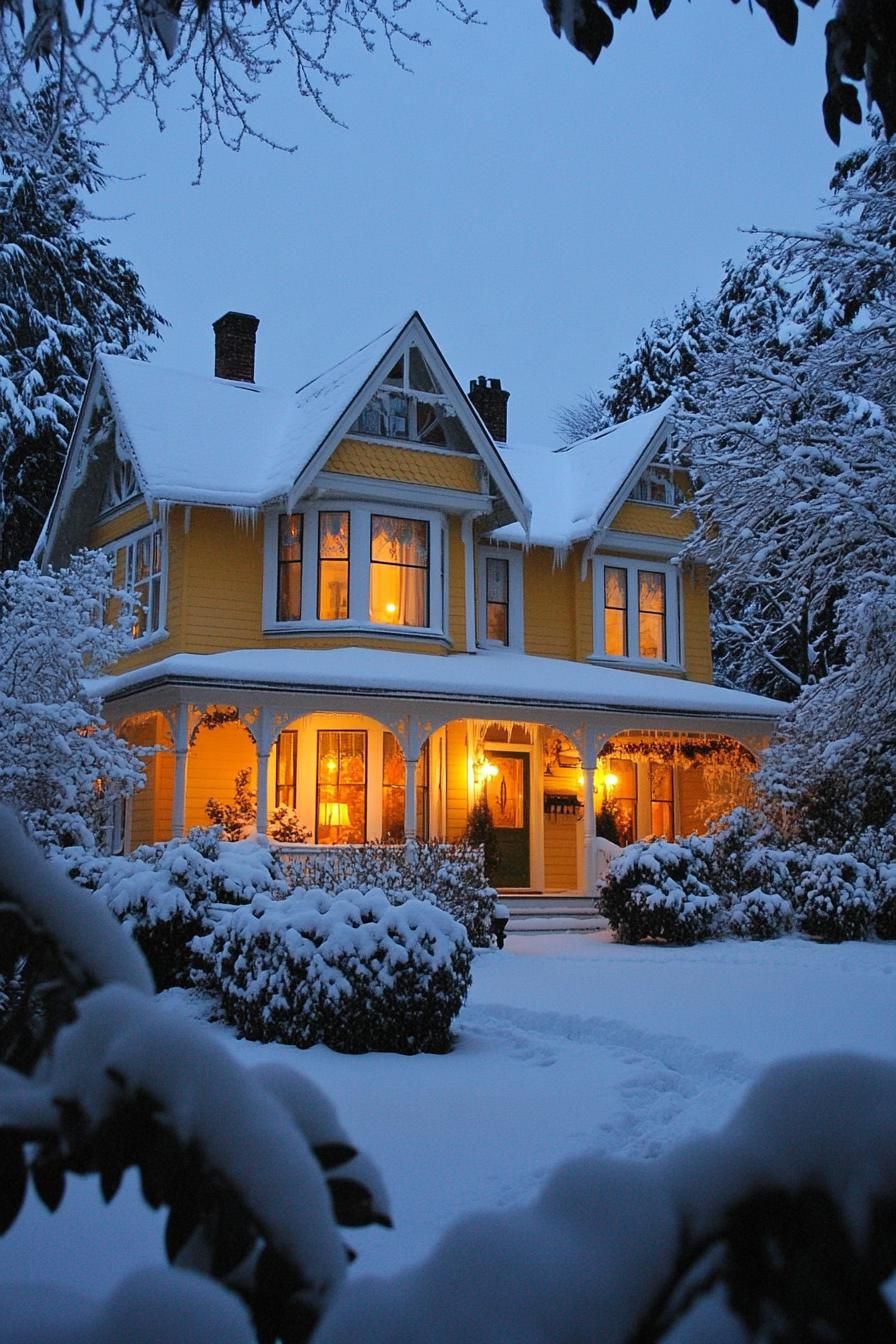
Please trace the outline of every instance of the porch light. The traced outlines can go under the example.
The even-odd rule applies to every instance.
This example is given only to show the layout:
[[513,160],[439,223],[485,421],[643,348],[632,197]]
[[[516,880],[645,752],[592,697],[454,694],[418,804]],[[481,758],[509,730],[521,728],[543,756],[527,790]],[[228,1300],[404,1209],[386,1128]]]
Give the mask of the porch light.
[[619,783],[619,779],[617,775],[611,772],[604,775],[604,784],[605,788],[608,792],[616,787]]
[[482,765],[482,777],[487,780],[488,779],[493,778],[499,774],[499,768],[492,763],[487,761]]

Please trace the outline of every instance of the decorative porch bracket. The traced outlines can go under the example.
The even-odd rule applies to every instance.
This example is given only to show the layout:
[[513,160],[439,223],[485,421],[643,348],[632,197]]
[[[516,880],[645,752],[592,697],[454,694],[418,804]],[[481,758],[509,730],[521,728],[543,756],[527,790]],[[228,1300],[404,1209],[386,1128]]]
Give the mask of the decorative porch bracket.
[[268,782],[270,753],[282,729],[297,716],[293,710],[278,710],[269,705],[258,705],[247,707],[237,704],[241,722],[254,741],[256,750],[256,829],[259,834],[267,834],[270,810]]
[[403,752],[405,769],[405,782],[404,835],[406,842],[417,839],[416,790],[416,772],[421,751],[425,742],[433,733],[450,721],[450,715],[443,719],[428,717],[424,719],[414,715],[391,716],[382,714],[378,717],[390,730],[398,742]]

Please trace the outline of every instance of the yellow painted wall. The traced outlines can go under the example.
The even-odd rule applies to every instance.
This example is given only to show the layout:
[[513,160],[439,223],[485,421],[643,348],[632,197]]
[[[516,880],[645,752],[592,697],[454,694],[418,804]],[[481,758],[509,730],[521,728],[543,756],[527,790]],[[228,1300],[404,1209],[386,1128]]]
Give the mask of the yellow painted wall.
[[575,555],[569,557],[564,566],[555,568],[553,550],[538,546],[523,554],[524,635],[526,653],[538,656],[573,659],[577,656],[576,616],[577,606],[576,586],[580,584],[578,564]]
[[472,456],[462,456],[346,439],[340,443],[325,465],[325,471],[470,492],[479,492],[479,459]]
[[91,548],[100,549],[108,545],[113,541],[145,526],[152,520],[144,502],[140,502],[113,517],[96,524],[91,528],[88,543]]
[[688,537],[693,530],[694,523],[692,515],[687,512],[679,514],[671,507],[641,503],[629,500],[624,502],[610,524],[610,530],[681,539]]
[[448,523],[448,552],[447,561],[448,585],[447,630],[450,641],[455,650],[463,652],[466,648],[466,600],[465,577],[465,552],[461,532],[461,520],[457,517],[450,517]]
[[449,841],[458,839],[466,827],[468,812],[468,753],[465,721],[459,720],[448,724],[445,731],[446,737],[446,837]]
[[711,683],[713,678],[708,583],[706,572],[702,570],[684,572],[681,577],[682,611],[682,626],[684,650],[684,663],[687,679]]
[[234,794],[234,778],[239,770],[250,768],[250,788],[256,789],[256,755],[253,741],[247,731],[238,723],[228,723],[214,729],[200,728],[190,750],[188,760],[186,798],[186,828],[211,824],[205,809],[208,798],[215,798],[222,803],[232,803]]
[[577,851],[579,843],[579,826],[574,815],[570,814],[555,815],[546,813],[544,819],[544,882],[546,891],[576,891],[578,879],[577,872]]

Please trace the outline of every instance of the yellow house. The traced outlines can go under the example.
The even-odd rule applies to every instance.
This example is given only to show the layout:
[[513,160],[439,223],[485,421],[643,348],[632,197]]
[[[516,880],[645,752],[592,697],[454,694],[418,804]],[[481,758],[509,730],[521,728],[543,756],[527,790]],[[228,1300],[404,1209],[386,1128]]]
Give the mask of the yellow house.
[[161,748],[148,758],[147,788],[131,801],[122,844],[165,839],[207,822],[206,802],[232,799],[236,773],[248,770],[261,833],[286,814],[319,846],[414,836],[457,838],[475,799],[484,791],[499,832],[503,889],[571,893],[593,888],[604,803],[622,839],[689,832],[731,803],[781,708],[777,702],[713,685],[706,576],[676,563],[692,522],[682,504],[686,483],[663,463],[670,427],[661,408],[562,450],[516,445],[506,439],[507,394],[496,380],[476,379],[466,395],[417,313],[290,395],[254,383],[255,317],[230,312],[215,323],[215,375],[205,378],[109,355],[96,360],[41,548],[44,564],[60,565],[82,545],[103,548],[115,557],[118,579],[141,598],[132,651],[102,686],[108,720],[134,743]]

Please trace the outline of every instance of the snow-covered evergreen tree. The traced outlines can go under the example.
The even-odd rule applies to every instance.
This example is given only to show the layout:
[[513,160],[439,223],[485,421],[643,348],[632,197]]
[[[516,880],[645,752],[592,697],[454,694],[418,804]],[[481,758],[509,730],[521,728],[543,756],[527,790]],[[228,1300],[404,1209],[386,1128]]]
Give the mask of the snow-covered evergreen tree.
[[[112,588],[110,560],[99,552],[81,552],[64,569],[43,573],[30,561],[0,575],[0,801],[13,808],[42,842],[93,844],[100,837],[111,803],[143,786],[143,768],[139,755],[102,721],[100,700],[90,683],[129,648],[133,598]],[[122,617],[114,624],[104,623],[104,612],[113,598],[122,604]]]
[[[84,199],[103,186],[94,144],[83,137],[72,123],[66,123],[41,159],[34,156],[36,143],[48,137],[55,110],[46,89],[35,101],[31,113],[21,107],[0,113],[0,566],[6,569],[30,554],[49,507],[95,351],[145,357],[150,348],[145,339],[158,334],[161,318],[147,303],[137,275],[128,262],[107,253],[105,240],[88,241],[83,232],[90,218]],[[32,137],[23,152],[14,121]]]

